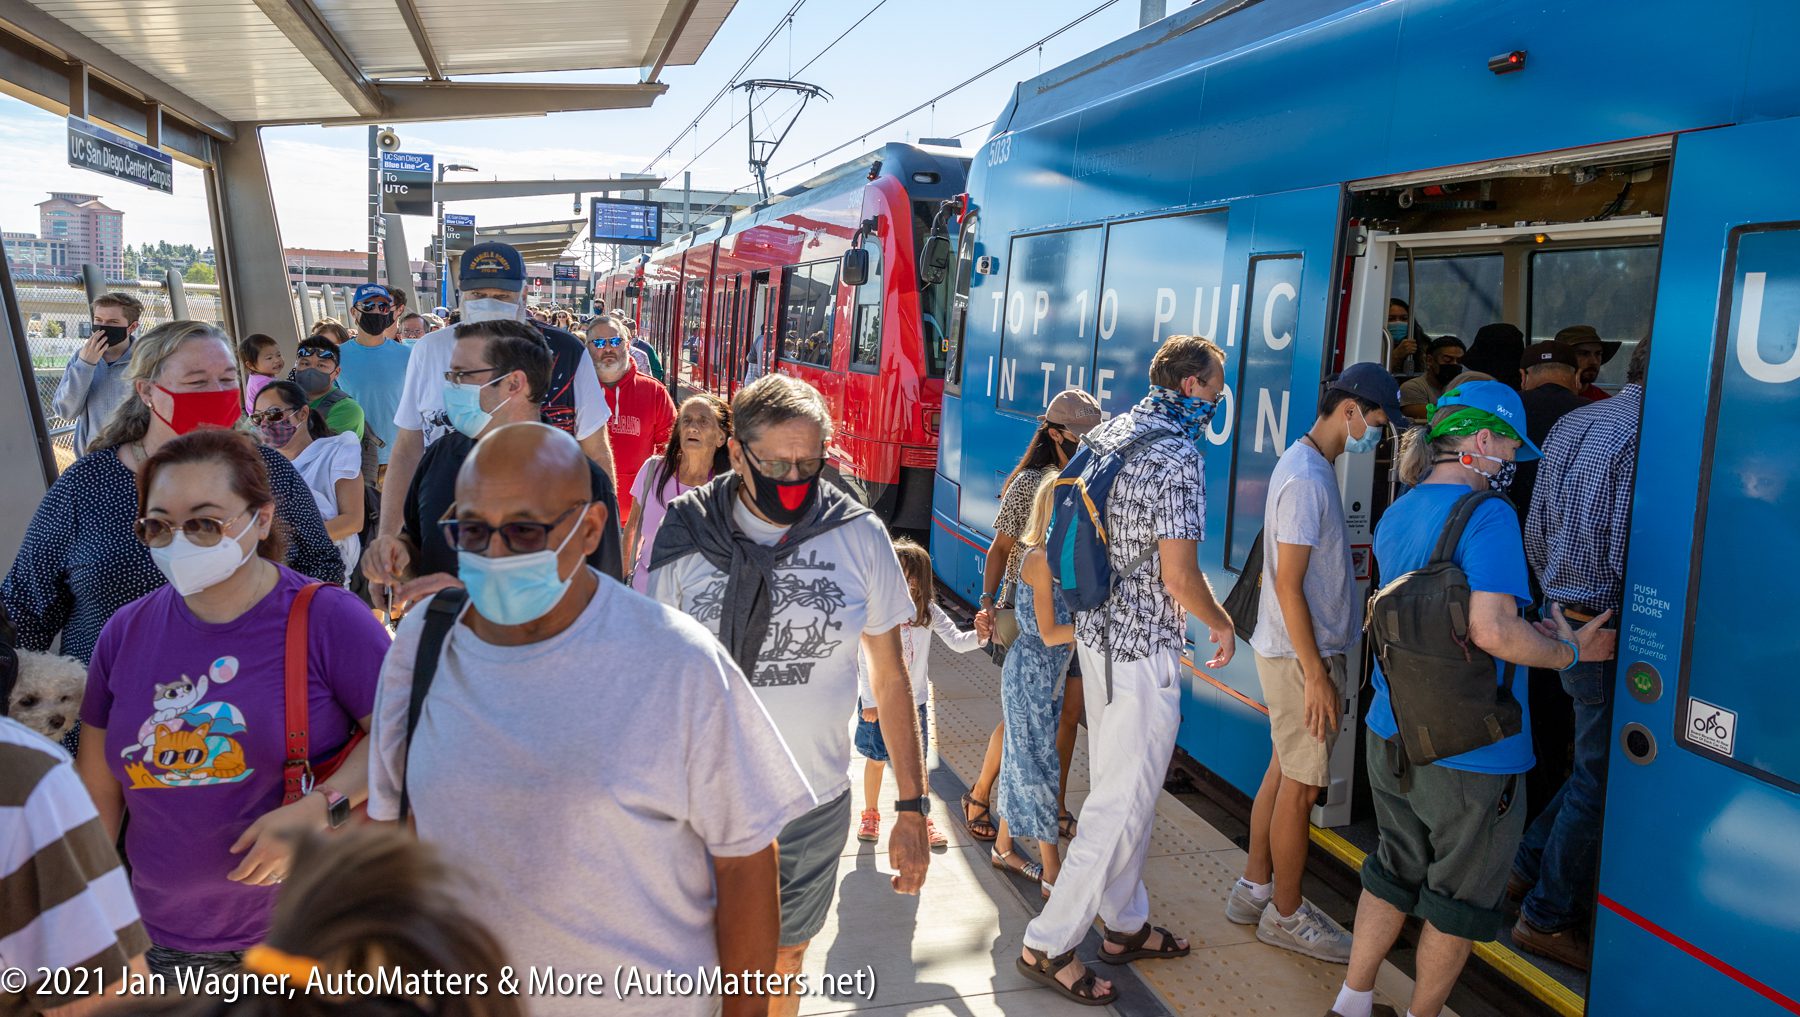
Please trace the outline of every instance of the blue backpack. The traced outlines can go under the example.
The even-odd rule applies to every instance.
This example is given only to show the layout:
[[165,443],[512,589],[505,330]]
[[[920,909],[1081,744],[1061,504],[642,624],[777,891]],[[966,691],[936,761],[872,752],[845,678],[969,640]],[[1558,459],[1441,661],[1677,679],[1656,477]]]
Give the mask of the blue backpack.
[[[1070,611],[1099,610],[1113,595],[1119,583],[1142,568],[1159,549],[1154,540],[1119,573],[1112,568],[1106,524],[1106,505],[1113,485],[1125,465],[1159,439],[1170,436],[1170,432],[1156,428],[1137,436],[1115,451],[1102,454],[1083,438],[1083,444],[1056,479],[1052,516],[1045,543],[1048,564],[1056,591]],[[1107,658],[1107,702],[1111,702],[1111,661],[1109,647],[1101,647]]]

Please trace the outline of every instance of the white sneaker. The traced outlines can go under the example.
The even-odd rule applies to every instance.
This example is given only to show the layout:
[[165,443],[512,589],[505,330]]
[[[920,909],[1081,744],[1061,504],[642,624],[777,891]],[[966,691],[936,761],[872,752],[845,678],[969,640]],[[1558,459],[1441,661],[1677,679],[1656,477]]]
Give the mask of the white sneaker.
[[1241,925],[1257,925],[1273,897],[1257,899],[1241,880],[1234,880],[1224,912],[1229,921]]
[[1262,942],[1331,963],[1347,964],[1351,955],[1352,935],[1309,902],[1303,900],[1292,921],[1284,922],[1273,906],[1264,910],[1258,923],[1257,938]]

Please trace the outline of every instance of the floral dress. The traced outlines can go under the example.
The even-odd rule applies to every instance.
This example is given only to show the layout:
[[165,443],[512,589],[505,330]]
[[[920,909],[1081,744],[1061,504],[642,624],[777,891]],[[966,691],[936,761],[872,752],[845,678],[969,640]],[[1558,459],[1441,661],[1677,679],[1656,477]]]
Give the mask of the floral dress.
[[[1056,742],[1065,673],[1072,645],[1047,646],[1040,636],[1034,604],[1036,592],[1028,582],[1020,581],[1015,596],[1020,635],[1009,648],[1002,671],[1001,698],[1004,730],[1001,766],[992,805],[994,815],[1007,822],[1012,837],[1052,842],[1058,840],[1057,803],[1060,776]],[[1058,597],[1054,610],[1058,623],[1069,623],[1071,616]]]

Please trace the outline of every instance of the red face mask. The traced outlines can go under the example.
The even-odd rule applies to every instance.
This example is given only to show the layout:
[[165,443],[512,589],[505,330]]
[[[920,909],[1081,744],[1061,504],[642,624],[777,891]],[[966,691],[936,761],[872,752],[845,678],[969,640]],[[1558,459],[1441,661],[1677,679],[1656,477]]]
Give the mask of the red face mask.
[[152,412],[178,435],[185,435],[201,427],[229,428],[236,424],[242,414],[242,403],[237,389],[196,392],[174,392],[159,385],[154,387],[171,397],[173,419],[164,417],[151,406]]

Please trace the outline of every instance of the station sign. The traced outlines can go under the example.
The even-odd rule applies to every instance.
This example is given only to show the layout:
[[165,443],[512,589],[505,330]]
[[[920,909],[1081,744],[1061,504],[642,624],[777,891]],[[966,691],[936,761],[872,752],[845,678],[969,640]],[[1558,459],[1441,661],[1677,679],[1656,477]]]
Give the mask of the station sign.
[[467,250],[474,245],[475,219],[473,215],[446,214],[443,218],[443,240],[447,253],[459,253]]
[[380,184],[382,213],[390,214],[429,216],[433,214],[433,184],[434,160],[432,155],[400,152],[381,153]]
[[577,264],[563,264],[559,263],[552,266],[552,275],[553,281],[580,282],[580,270]]
[[173,158],[158,150],[74,116],[67,119],[68,131],[68,164],[165,193],[173,192]]

